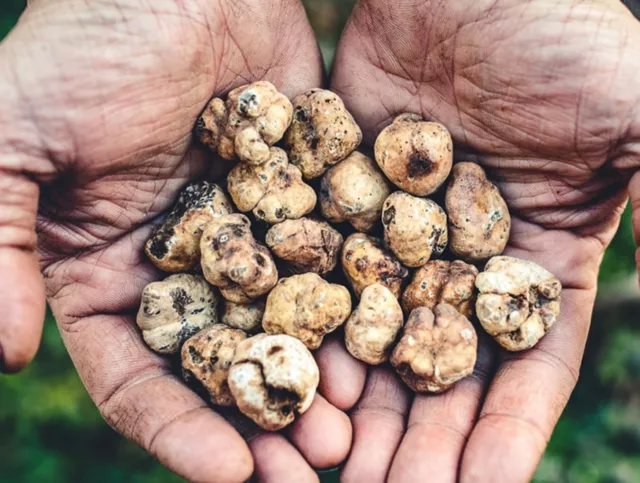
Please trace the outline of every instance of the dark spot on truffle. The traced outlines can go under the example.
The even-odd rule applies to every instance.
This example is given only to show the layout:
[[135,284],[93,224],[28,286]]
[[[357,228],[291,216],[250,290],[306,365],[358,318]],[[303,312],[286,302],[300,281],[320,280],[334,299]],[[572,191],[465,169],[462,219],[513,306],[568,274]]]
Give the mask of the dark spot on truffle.
[[153,237],[150,242],[147,246],[149,254],[151,254],[154,258],[158,259],[162,259],[167,254],[169,250],[168,241],[169,237],[165,236],[161,236],[164,235],[160,233]]
[[205,360],[202,356],[193,346],[189,346],[188,349],[189,356],[194,363],[196,364],[200,364]]
[[382,215],[382,221],[384,225],[388,225],[394,222],[396,214],[396,209],[393,205],[384,211]]
[[283,350],[283,348],[279,346],[274,346],[270,348],[267,353],[267,356],[271,356]]
[[366,268],[367,264],[367,262],[366,261],[362,259],[358,259],[355,264],[355,267],[357,271],[362,271]]
[[409,163],[407,169],[409,177],[413,178],[417,177],[424,176],[430,173],[434,170],[435,166],[433,162],[430,158],[421,156],[417,153],[413,153],[409,158]]
[[193,300],[187,293],[183,288],[174,288],[170,293],[172,300],[172,306],[175,311],[181,316],[185,314],[187,305],[193,302]]
[[298,107],[295,112],[294,117],[297,122],[301,122],[305,123],[309,121],[309,116],[307,112],[304,108],[300,107]]
[[259,267],[264,267],[266,266],[266,261],[264,257],[260,254],[255,254],[254,257],[255,260]]

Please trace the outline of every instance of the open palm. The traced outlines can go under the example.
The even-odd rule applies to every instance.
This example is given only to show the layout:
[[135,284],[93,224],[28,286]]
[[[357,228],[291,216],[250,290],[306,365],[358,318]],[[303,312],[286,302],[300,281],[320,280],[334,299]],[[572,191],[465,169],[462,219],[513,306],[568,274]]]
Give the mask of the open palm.
[[144,257],[142,247],[157,218],[170,207],[180,188],[192,179],[205,177],[214,164],[192,142],[192,127],[210,97],[254,80],[268,78],[290,97],[322,83],[321,59],[302,6],[297,0],[259,1],[230,1],[120,0],[104,2],[38,0],[29,7],[17,27],[0,46],[0,91],[13,101],[4,106],[0,118],[4,149],[0,161],[3,195],[2,204],[0,265],[3,269],[2,291],[8,301],[0,336],[6,368],[14,371],[28,360],[36,348],[43,307],[38,300],[37,266],[28,251],[33,243],[39,191],[38,248],[47,294],[67,347],[85,385],[108,423],[149,451],[172,470],[192,481],[243,481],[254,471],[264,481],[314,481],[318,478],[310,466],[325,467],[339,463],[348,452],[352,432],[348,418],[320,396],[288,433],[288,439],[279,434],[259,434],[248,442],[173,375],[169,361],[153,354],[143,343],[133,321],[143,286],[161,276]]
[[501,354],[491,342],[482,345],[476,374],[443,395],[410,397],[400,381],[387,369],[370,369],[357,405],[353,408],[354,446],[343,472],[344,482],[359,481],[528,481],[532,476],[555,425],[577,381],[596,292],[598,270],[605,249],[615,233],[626,199],[627,180],[640,161],[640,95],[638,88],[640,25],[620,3],[599,1],[511,0],[460,2],[413,0],[363,0],[357,5],[340,43],[331,87],[341,96],[362,127],[369,142],[399,113],[414,112],[443,123],[451,130],[456,146],[456,158],[477,161],[488,169],[510,205],[514,219],[508,254],[538,262],[558,276],[564,287],[561,318],[535,349],[519,354]]

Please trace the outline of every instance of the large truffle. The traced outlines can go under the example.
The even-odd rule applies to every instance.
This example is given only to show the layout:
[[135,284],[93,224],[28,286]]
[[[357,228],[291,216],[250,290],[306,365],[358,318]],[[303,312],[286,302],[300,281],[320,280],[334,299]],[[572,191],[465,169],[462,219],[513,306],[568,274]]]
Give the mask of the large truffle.
[[313,89],[296,97],[293,101],[294,112],[292,124],[285,137],[287,146],[290,150],[291,162],[299,168],[306,179],[316,178],[324,173],[326,169],[344,159],[358,147],[362,140],[362,132],[340,98],[331,91],[319,89]]
[[196,380],[208,393],[213,404],[223,406],[231,406],[235,404],[228,385],[227,378],[235,353],[237,345],[248,337],[243,331],[233,329],[221,324],[216,324],[196,334],[184,343],[181,353],[183,376],[186,382],[191,383]]
[[386,245],[403,264],[409,267],[417,267],[421,266],[434,256],[441,255],[447,246],[448,239],[447,230],[447,218],[443,209],[432,200],[420,198],[398,191],[389,196],[383,205],[382,219]]
[[325,222],[307,218],[301,218],[297,220],[289,220],[274,226],[267,232],[265,242],[275,256],[288,262],[289,266],[298,273],[314,272],[320,274],[326,274],[334,269],[338,260],[343,241],[342,235]]
[[361,232],[368,232],[373,229],[380,218],[383,203],[390,194],[390,190],[388,182],[375,163],[368,157],[358,152],[354,152],[343,161],[328,170],[323,176],[320,191],[320,205],[323,216],[330,222],[339,223],[347,221],[357,230]]
[[252,165],[245,163],[240,163],[233,168],[228,177],[228,191],[233,201],[241,212],[252,211],[257,218],[272,224],[281,222],[287,219],[297,219],[311,212],[315,207],[317,200],[315,192],[311,187],[305,184],[298,168],[289,164],[286,153],[281,149],[273,147],[270,151],[270,157],[266,162],[260,165]]
[[216,217],[232,213],[233,208],[223,191],[218,185],[203,181],[189,184],[182,191],[176,203],[167,217],[153,232],[145,247],[145,251],[150,260],[161,270],[174,273],[179,272],[189,272],[198,266],[200,258],[200,240],[205,225]]
[[381,364],[387,361],[397,335],[403,324],[403,313],[398,301],[392,292],[386,286],[375,284],[367,287],[363,290],[359,304],[348,320],[345,326],[345,341],[346,347],[350,354],[357,359],[371,365]]
[[477,336],[473,325],[450,305],[440,304],[432,312],[429,308],[421,307],[412,311],[403,331],[403,336],[391,355],[391,362],[404,382],[414,391],[438,393],[446,390],[456,382],[472,373],[475,365],[477,354]]
[[263,321],[263,329],[270,334],[285,334],[295,337],[303,342],[311,350],[318,348],[321,344],[325,335],[331,332],[344,323],[351,313],[351,298],[347,289],[341,285],[330,284],[313,272],[300,275],[296,275],[281,280],[268,296]]
[[295,418],[303,414],[312,404],[319,381],[319,370],[314,358],[305,346],[298,339],[285,335],[272,335],[260,334],[242,342],[238,345],[228,379],[230,389],[240,411],[264,429],[270,431],[277,431],[292,423]]
[[278,92],[274,85],[266,81],[261,81],[236,88],[229,93],[226,102],[219,98],[212,99],[200,117],[196,125],[196,134],[201,142],[227,160],[233,160],[237,156],[240,160],[254,164],[263,164],[269,157],[269,148],[281,139],[291,122],[293,112],[291,102],[282,94]]
[[218,298],[212,289],[202,277],[188,274],[178,274],[170,276],[162,281],[150,283],[144,288],[141,299],[141,303],[137,316],[137,323],[141,330],[144,340],[149,347],[160,354],[173,354],[178,352],[183,342],[202,329],[218,322],[217,310]]
[[452,140],[450,134],[444,126],[435,122],[425,122],[421,116],[414,114],[404,114],[397,117],[392,124],[383,130],[378,137],[375,144],[375,159],[382,170],[391,181],[402,190],[416,196],[426,196],[437,190],[447,178],[451,170],[453,157]]
[[348,281],[358,298],[366,286],[379,283],[389,288],[396,298],[400,297],[403,282],[409,277],[409,271],[390,253],[385,250],[379,240],[361,233],[357,233],[348,237],[344,243],[341,257],[343,270]]
[[413,279],[404,292],[402,299],[403,308],[407,314],[419,307],[424,306],[433,310],[436,305],[443,303],[451,305],[468,319],[473,315],[475,299],[474,295],[475,281],[479,270],[474,266],[458,260],[454,261],[435,260],[428,262],[415,272]]
[[450,248],[455,255],[466,261],[473,262],[483,261],[493,256],[500,255],[504,250],[509,239],[511,220],[507,206],[497,187],[487,179],[485,172],[480,166],[474,163],[464,162],[455,165],[449,183],[446,194],[446,209],[449,216]]
[[479,292],[476,304],[476,314],[484,329],[497,340],[500,345],[509,351],[519,351],[531,348],[548,332],[555,322],[560,312],[560,295],[562,288],[560,281],[547,270],[532,262],[504,256],[489,259],[484,271],[477,276],[475,284]]
[[249,220],[246,216],[239,214],[233,214],[218,218],[207,225],[201,240],[202,262],[203,273],[208,282],[219,288],[224,298],[229,301],[236,303],[247,303],[267,293],[277,283],[278,275],[276,266],[267,248],[256,241],[251,233]]

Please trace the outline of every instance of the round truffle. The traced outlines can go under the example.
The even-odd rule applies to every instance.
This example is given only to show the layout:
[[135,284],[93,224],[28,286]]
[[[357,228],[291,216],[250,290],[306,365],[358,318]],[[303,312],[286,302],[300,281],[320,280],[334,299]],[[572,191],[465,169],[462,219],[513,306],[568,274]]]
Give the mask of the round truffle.
[[285,335],[272,335],[260,334],[240,343],[237,348],[232,367],[229,372],[228,382],[232,394],[240,411],[265,430],[270,431],[277,431],[292,423],[296,417],[302,415],[312,404],[319,381],[319,369],[311,353],[298,339]]
[[262,331],[262,321],[266,299],[259,299],[252,302],[241,304],[225,301],[224,306],[224,310],[221,317],[221,322],[229,327],[241,330],[245,332],[253,334]]
[[395,119],[392,124],[383,130],[378,137],[375,144],[375,157],[376,161],[389,180],[405,192],[418,196],[426,196],[436,191],[446,180],[451,170],[453,157],[452,137],[444,126],[435,122],[425,122],[421,116],[414,114],[402,114]]
[[398,191],[388,197],[383,206],[382,217],[386,245],[403,264],[409,267],[417,267],[421,266],[434,256],[441,255],[446,248],[448,240],[447,229],[447,218],[443,209],[432,200],[420,198]]
[[320,205],[323,217],[333,223],[349,222],[357,230],[361,232],[368,232],[372,230],[380,218],[383,203],[390,194],[390,190],[388,182],[375,163],[368,157],[358,152],[354,152],[343,161],[328,170],[323,176],[320,189]]

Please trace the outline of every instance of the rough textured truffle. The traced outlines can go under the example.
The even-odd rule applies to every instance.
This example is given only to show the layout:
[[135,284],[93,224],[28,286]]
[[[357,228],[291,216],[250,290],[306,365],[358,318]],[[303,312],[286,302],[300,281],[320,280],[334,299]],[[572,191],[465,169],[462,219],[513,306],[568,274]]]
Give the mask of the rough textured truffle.
[[477,336],[473,325],[450,305],[443,304],[436,306],[433,312],[429,308],[421,307],[412,311],[404,329],[402,338],[392,353],[391,362],[404,382],[414,391],[438,393],[448,389],[456,382],[472,373],[475,365],[477,354]]
[[145,251],[150,260],[161,270],[168,272],[189,272],[198,266],[200,258],[200,239],[205,225],[216,217],[232,213],[233,207],[220,187],[214,184],[203,181],[189,184],[182,191],[176,203],[167,217],[154,231],[145,246]]
[[266,299],[259,299],[252,302],[241,304],[225,301],[224,308],[221,318],[222,323],[230,327],[238,329],[248,333],[256,333],[262,331],[262,319],[264,312]]
[[313,272],[300,275],[296,275],[281,280],[268,296],[263,321],[263,327],[266,332],[272,334],[284,333],[300,340],[310,349],[315,349],[320,346],[325,335],[333,331],[343,323],[349,316],[351,312],[351,298],[347,289],[341,285],[330,284]]
[[479,270],[474,266],[458,260],[452,262],[440,260],[434,260],[427,263],[416,271],[412,280],[403,294],[402,304],[406,314],[423,305],[433,310],[437,304],[446,303],[451,305],[468,319],[473,315],[475,299],[474,295],[475,281]]
[[286,135],[286,144],[290,150],[291,162],[300,168],[303,175],[306,179],[316,178],[324,173],[326,169],[344,159],[358,147],[362,140],[362,132],[340,98],[331,91],[319,89],[313,89],[296,97],[293,101],[294,114],[292,124]]
[[237,345],[247,337],[243,331],[232,329],[220,323],[203,330],[186,341],[183,346],[181,353],[184,380],[189,383],[196,381],[207,391],[213,404],[223,406],[231,406],[235,404],[227,383],[228,373],[234,357]]
[[476,286],[479,292],[476,304],[476,313],[484,329],[495,338],[500,345],[509,351],[519,351],[531,348],[548,332],[555,322],[560,312],[560,295],[562,287],[558,279],[545,269],[532,262],[504,256],[500,256],[490,259],[484,270],[476,279]]

